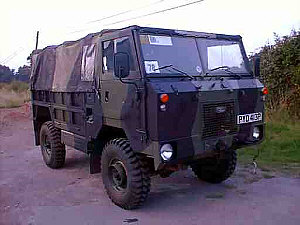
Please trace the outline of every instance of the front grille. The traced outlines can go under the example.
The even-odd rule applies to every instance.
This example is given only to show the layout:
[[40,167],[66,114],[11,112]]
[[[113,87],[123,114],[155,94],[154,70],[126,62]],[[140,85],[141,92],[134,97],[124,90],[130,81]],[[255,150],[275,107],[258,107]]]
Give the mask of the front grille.
[[235,119],[234,107],[234,103],[232,102],[228,102],[226,103],[204,104],[203,106],[204,124],[204,128],[202,138],[215,137],[228,135],[237,132],[237,127]]

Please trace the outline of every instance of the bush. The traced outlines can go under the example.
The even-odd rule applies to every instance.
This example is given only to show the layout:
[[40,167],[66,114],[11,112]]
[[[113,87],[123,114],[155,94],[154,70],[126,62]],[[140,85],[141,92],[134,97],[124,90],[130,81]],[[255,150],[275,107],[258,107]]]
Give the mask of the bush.
[[29,84],[24,82],[18,81],[13,81],[9,83],[0,83],[0,89],[12,90],[12,91],[16,92],[20,92],[29,90]]
[[16,81],[14,81],[10,83],[0,83],[0,108],[5,108],[18,107],[30,100],[30,97],[29,84],[24,82]]
[[300,119],[300,32],[292,31],[290,36],[279,37],[279,36],[275,34],[275,44],[263,47],[260,53],[260,65],[261,69],[260,74],[264,84],[269,88],[269,93],[266,104],[267,110],[271,113],[282,110],[287,110],[290,116],[296,119]]

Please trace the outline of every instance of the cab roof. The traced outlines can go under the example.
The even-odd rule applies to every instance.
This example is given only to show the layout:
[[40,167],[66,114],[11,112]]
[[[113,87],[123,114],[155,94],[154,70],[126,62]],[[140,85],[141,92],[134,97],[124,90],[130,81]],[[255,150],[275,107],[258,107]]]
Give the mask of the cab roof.
[[[97,36],[100,37],[108,33],[119,32],[125,30],[136,30],[141,33],[147,33],[174,36],[180,36],[193,37],[200,38],[221,39],[225,39],[235,41],[239,41],[242,39],[240,35],[230,35],[213,33],[201,32],[183,30],[167,29],[161,28],[147,27],[143,27],[135,25],[130,26],[118,29],[104,29],[99,32],[89,34],[84,37],[74,41],[66,41],[59,45],[53,45],[45,47],[46,48],[55,48],[61,45],[71,45],[81,41],[84,39],[89,39]],[[38,53],[42,50],[35,50],[32,54]]]

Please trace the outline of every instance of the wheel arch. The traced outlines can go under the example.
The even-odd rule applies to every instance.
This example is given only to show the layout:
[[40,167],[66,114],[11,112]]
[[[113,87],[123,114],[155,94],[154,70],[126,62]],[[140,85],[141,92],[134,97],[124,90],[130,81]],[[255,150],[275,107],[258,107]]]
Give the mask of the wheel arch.
[[102,151],[105,145],[108,141],[113,139],[116,138],[127,138],[125,131],[121,128],[114,127],[105,125],[104,124],[98,133],[95,140],[95,147],[94,151],[101,154]]
[[35,139],[35,143],[36,145],[40,145],[39,135],[40,133],[41,127],[44,123],[48,121],[52,121],[52,119],[49,107],[33,105],[33,120]]

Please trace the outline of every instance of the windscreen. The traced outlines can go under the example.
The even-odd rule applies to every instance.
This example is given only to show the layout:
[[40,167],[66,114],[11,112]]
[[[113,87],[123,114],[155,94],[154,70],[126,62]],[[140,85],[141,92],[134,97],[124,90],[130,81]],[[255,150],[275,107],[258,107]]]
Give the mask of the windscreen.
[[[209,39],[198,38],[197,41],[201,54],[202,64],[205,70],[208,71],[213,70],[217,68],[223,67],[227,67],[230,71],[238,73],[243,73],[247,72],[245,68],[245,64],[239,43],[234,41]],[[220,72],[220,70],[215,70],[214,73]]]
[[193,38],[156,35],[140,35],[141,44],[145,67],[146,73],[149,75],[155,74],[156,75],[160,74],[164,75],[173,74],[181,74],[175,69],[183,71],[188,74],[193,75],[199,75],[202,71],[201,63],[200,58],[195,39]]

